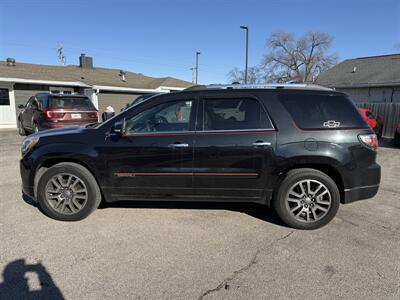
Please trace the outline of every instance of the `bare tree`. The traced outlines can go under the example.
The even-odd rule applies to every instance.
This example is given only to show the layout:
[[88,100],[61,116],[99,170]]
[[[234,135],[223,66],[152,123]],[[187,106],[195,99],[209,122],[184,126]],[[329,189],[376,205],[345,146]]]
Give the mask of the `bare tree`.
[[[250,84],[257,84],[265,82],[265,80],[263,76],[263,74],[259,67],[255,66],[248,68],[248,74],[247,83]],[[236,67],[230,71],[227,75],[228,79],[230,83],[234,82],[238,82],[242,84],[244,83],[244,71],[240,69]]]
[[268,82],[286,82],[290,81],[303,82],[314,82],[321,72],[333,66],[337,63],[337,59],[336,55],[328,53],[332,43],[332,37],[325,33],[321,32],[309,32],[302,37],[296,40],[293,34],[282,32],[274,32],[267,41],[267,47],[271,50],[264,58],[262,62],[262,67]]

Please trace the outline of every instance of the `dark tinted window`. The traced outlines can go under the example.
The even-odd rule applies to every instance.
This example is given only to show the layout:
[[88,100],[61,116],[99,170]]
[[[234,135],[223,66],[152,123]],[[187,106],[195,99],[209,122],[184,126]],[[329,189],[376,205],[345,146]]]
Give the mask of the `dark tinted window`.
[[351,102],[348,98],[340,95],[320,95],[298,94],[279,95],[280,100],[292,116],[297,126],[303,129],[329,129],[336,128],[340,129],[347,128],[359,128],[366,127],[366,124],[355,106]]
[[257,100],[251,99],[208,99],[204,101],[204,130],[235,130],[258,129],[271,129],[273,127],[265,111]]
[[90,99],[81,97],[75,97],[77,98],[71,97],[52,97],[50,101],[49,106],[53,108],[90,108],[94,107]]
[[0,89],[0,105],[10,105],[9,94],[9,90],[7,89]]

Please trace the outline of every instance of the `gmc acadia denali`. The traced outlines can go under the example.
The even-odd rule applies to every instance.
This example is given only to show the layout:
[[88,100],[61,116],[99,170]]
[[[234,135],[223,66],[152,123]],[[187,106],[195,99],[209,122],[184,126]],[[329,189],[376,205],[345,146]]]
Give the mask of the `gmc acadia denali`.
[[252,85],[226,85],[196,86],[180,92],[153,96],[147,100],[126,110],[103,123],[77,127],[49,130],[33,134],[23,141],[20,165],[24,193],[36,200],[45,214],[55,219],[67,221],[81,220],[94,211],[102,200],[108,202],[124,200],[254,202],[273,207],[282,220],[291,227],[302,229],[316,229],[330,222],[336,214],[340,204],[373,197],[378,191],[380,180],[380,166],[376,163],[377,137],[345,94],[318,86],[297,84],[252,86]]

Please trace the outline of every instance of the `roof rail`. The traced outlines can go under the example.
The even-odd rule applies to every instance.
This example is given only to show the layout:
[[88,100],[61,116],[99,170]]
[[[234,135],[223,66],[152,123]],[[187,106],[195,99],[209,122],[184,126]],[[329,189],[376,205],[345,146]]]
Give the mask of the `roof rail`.
[[199,85],[190,87],[185,90],[194,90],[217,89],[291,89],[312,90],[316,90],[333,91],[334,89],[321,86],[320,85],[303,83],[301,84],[295,83],[291,83],[281,84],[275,83],[277,84],[221,84]]

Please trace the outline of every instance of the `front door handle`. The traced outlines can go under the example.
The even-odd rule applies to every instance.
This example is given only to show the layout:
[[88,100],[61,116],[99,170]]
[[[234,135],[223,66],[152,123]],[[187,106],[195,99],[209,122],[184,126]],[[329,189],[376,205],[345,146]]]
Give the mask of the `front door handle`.
[[258,147],[260,147],[271,146],[271,142],[256,141],[258,142],[254,142],[253,145],[253,146]]
[[183,143],[172,143],[174,144],[169,144],[168,147],[171,148],[185,148],[189,147],[189,144]]

